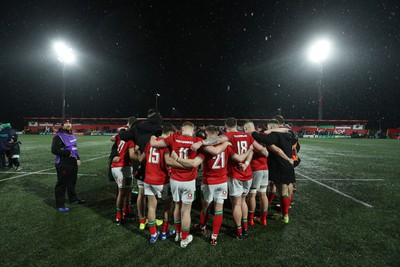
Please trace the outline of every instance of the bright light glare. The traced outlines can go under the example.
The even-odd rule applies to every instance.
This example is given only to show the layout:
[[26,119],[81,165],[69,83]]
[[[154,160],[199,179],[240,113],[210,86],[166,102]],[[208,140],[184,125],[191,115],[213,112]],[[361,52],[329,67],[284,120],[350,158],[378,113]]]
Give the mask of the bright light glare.
[[64,43],[62,42],[55,42],[53,46],[53,47],[57,54],[57,57],[59,61],[67,64],[71,64],[75,62],[76,58],[74,53],[73,50]]
[[328,57],[331,52],[331,43],[327,40],[325,38],[314,43],[311,47],[309,51],[309,59],[313,62],[319,63],[323,61]]

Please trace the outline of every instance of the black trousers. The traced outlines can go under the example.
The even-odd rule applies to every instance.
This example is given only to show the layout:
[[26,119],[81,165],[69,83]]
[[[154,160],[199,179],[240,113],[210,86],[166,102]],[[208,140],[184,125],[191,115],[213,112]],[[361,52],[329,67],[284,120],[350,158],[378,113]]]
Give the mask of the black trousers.
[[55,188],[55,194],[56,208],[60,208],[65,206],[65,192],[67,191],[69,202],[73,202],[77,200],[77,196],[75,190],[76,183],[77,179],[78,167],[76,166],[62,165],[56,164],[57,178],[58,179]]

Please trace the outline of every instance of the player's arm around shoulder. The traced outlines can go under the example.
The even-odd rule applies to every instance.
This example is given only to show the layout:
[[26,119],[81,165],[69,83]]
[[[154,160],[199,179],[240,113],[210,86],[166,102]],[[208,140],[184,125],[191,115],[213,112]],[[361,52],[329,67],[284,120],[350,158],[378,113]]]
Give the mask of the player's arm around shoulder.
[[199,141],[193,144],[192,143],[191,150],[196,151],[202,146],[210,146],[222,143],[228,141],[229,141],[229,139],[228,137],[224,135],[219,135],[221,136],[212,137],[205,140]]
[[[174,150],[171,154],[171,156],[169,157],[172,161],[172,165],[173,164],[177,166],[181,166],[184,168],[189,169],[198,167],[203,161],[203,160],[204,159],[199,156],[197,156],[193,159],[187,159],[179,158],[179,157]],[[168,164],[167,161],[166,163]],[[174,167],[173,165],[172,167]]]
[[260,153],[262,155],[266,157],[268,157],[268,150],[259,143],[256,141],[254,141],[252,145],[256,151]]
[[231,158],[233,160],[240,163],[246,161],[248,161],[248,164],[246,165],[249,165],[253,156],[254,151],[253,153],[254,148],[253,146],[249,146],[251,147],[244,153],[240,155],[239,155],[235,153]]
[[282,158],[285,160],[289,161],[293,166],[294,162],[293,159],[288,157],[283,151],[283,150],[278,147],[279,146],[273,145],[269,145],[268,147],[273,153]]
[[229,142],[225,142],[218,146],[205,146],[203,149],[203,151],[207,152],[207,153],[212,155],[215,156],[223,152],[231,143]]
[[158,140],[157,140],[156,136],[152,135],[154,136],[151,136],[150,141],[150,146],[156,148],[162,148],[167,147],[166,141],[170,139],[171,138],[172,138],[171,136],[164,139]]

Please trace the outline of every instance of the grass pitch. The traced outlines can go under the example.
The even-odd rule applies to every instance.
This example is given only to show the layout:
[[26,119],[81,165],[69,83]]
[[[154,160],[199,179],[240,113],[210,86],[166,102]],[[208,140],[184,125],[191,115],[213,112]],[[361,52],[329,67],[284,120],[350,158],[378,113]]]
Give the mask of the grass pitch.
[[[153,245],[148,243],[149,233],[138,229],[137,217],[130,223],[120,226],[114,225],[115,185],[109,182],[107,176],[107,160],[111,145],[108,137],[78,136],[78,146],[83,163],[80,168],[77,186],[78,196],[86,200],[88,204],[70,207],[71,211],[65,214],[58,212],[54,207],[54,188],[56,180],[54,165],[54,156],[50,153],[51,136],[35,136],[23,135],[21,150],[22,172],[0,171],[0,211],[1,215],[0,266],[133,266],[137,264],[144,266],[255,266],[260,265],[285,266],[400,266],[399,215],[400,167],[399,162],[400,144],[398,140],[348,139],[301,139],[302,148],[300,152],[302,163],[296,170],[298,181],[294,204],[290,216],[290,223],[286,225],[270,220],[267,228],[256,225],[250,228],[250,236],[241,241],[232,238],[225,232],[233,225],[229,205],[226,206],[220,240],[217,246],[213,247],[206,242],[204,237],[196,235],[193,242],[185,250],[172,240],[160,241]],[[198,222],[199,210],[197,204],[192,213],[192,224]]]

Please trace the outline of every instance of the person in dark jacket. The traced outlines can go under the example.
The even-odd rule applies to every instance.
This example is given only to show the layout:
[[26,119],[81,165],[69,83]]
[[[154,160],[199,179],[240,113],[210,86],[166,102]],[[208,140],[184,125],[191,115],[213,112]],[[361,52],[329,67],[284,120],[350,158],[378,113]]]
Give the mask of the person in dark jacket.
[[70,209],[65,207],[65,192],[67,191],[70,204],[81,204],[86,202],[78,198],[75,189],[77,179],[78,167],[81,163],[80,158],[78,153],[76,137],[72,132],[72,121],[69,119],[65,119],[62,123],[62,128],[60,128],[58,132],[53,138],[51,150],[54,155],[56,155],[55,164],[58,179],[55,188],[55,194],[56,208],[62,212],[68,212]]
[[[159,112],[155,109],[150,109],[147,113],[147,119],[141,123],[135,122],[135,125],[130,125],[130,128],[126,129],[120,129],[119,134],[120,138],[125,141],[133,140],[133,141],[139,148],[140,152],[143,152],[152,135],[160,136],[162,134],[162,130],[163,118]],[[145,215],[145,200],[144,189],[145,169],[146,163],[144,162],[138,166],[137,173],[135,170],[135,165],[134,167],[134,171],[138,189],[137,204],[138,215],[139,219],[139,229],[144,230],[147,221]]]
[[[267,145],[267,149],[270,151],[268,159],[269,174],[269,178],[276,186],[281,197],[280,201],[282,220],[285,224],[289,222],[289,209],[291,202],[289,191],[289,186],[295,182],[295,175],[292,156],[292,147],[295,141],[293,133],[285,132],[285,128],[282,132],[272,132],[266,135],[253,131],[252,135],[254,139]],[[273,119],[268,122],[268,130],[274,130],[279,129],[279,120]],[[275,153],[275,149],[274,146],[280,148],[287,157],[282,157]]]
[[162,134],[162,130],[163,118],[159,112],[154,109],[149,109],[147,115],[147,119],[141,123],[135,122],[129,129],[125,130],[122,129],[119,133],[121,139],[125,141],[133,140],[136,145],[138,145],[140,150],[143,151],[147,143],[152,135],[159,136]]

